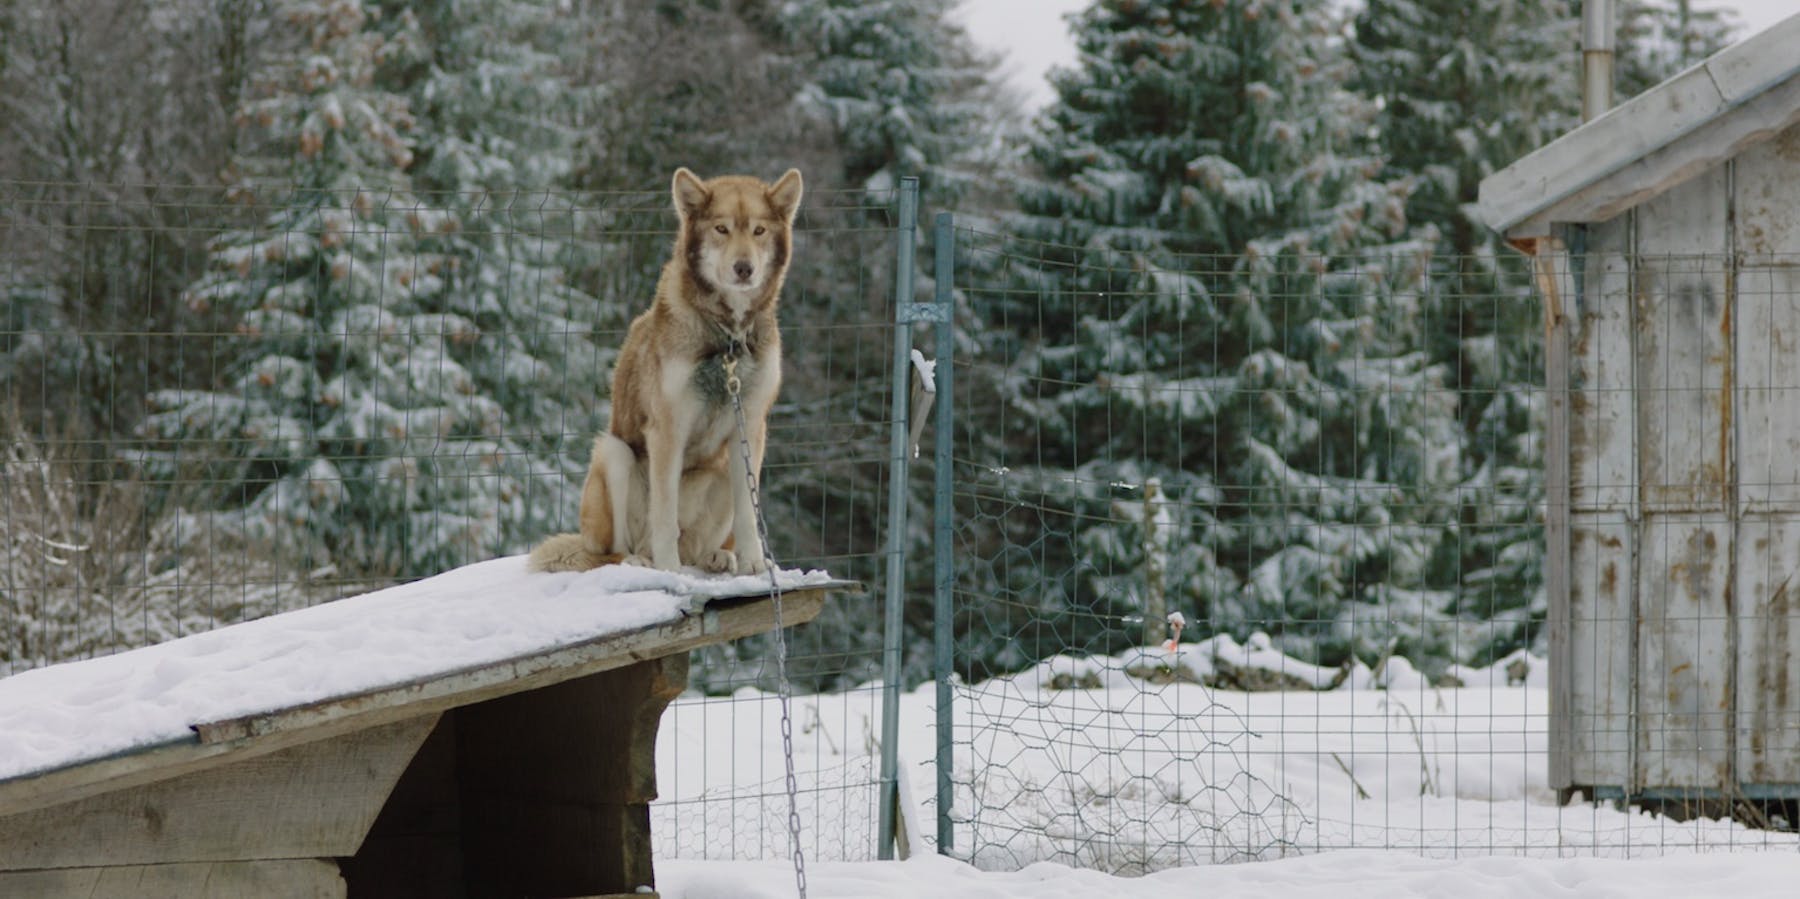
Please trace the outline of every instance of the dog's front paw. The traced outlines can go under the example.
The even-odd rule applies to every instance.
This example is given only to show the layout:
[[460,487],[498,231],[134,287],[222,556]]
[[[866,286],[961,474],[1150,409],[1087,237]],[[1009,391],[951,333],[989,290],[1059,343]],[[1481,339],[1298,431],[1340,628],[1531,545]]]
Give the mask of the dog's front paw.
[[655,567],[651,559],[640,554],[632,553],[623,557],[621,564],[647,568],[653,568]]
[[766,573],[774,567],[766,558],[745,558],[737,560],[734,569],[737,574],[752,575],[758,575]]
[[730,550],[722,549],[718,549],[702,553],[695,561],[695,566],[710,573],[725,573],[735,571],[738,564],[736,554]]

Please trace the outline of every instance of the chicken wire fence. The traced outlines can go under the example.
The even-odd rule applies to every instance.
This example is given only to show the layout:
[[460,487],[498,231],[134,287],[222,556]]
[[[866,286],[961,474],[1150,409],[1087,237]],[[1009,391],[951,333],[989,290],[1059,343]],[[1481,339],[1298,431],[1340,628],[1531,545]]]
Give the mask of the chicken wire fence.
[[[0,181],[0,675],[120,651],[406,581],[527,548],[550,532],[572,530],[593,435],[606,424],[611,363],[631,317],[648,305],[675,228],[667,191],[424,195],[377,189],[321,189],[276,195],[154,185],[57,184]],[[764,487],[774,556],[783,564],[873,583],[881,572],[880,525],[886,490],[893,193],[813,191],[806,199],[785,294],[786,382],[773,418]],[[710,858],[782,854],[749,810],[784,799],[781,752],[739,747],[748,721],[773,722],[777,683],[768,639],[750,639],[695,654],[689,692],[666,713],[659,743],[658,851]],[[813,858],[872,857],[872,824],[859,836],[844,820],[873,820],[876,788],[867,728],[879,721],[880,616],[851,596],[788,636],[787,674],[799,690],[829,697],[796,710],[803,820]]]
[[[813,859],[868,859],[903,825],[910,843],[999,868],[1051,860],[1121,872],[1355,847],[1472,852],[1633,854],[1679,848],[1793,847],[1793,779],[1749,767],[1800,745],[1791,705],[1746,702],[1735,720],[1698,713],[1692,684],[1759,698],[1794,678],[1779,519],[1595,498],[1605,485],[1677,483],[1647,443],[1723,435],[1736,472],[1800,484],[1757,452],[1790,379],[1778,338],[1799,293],[1785,277],[1715,258],[1686,269],[1734,279],[1733,302],[1701,307],[1707,316],[1764,324],[1721,347],[1680,342],[1733,331],[1690,327],[1682,306],[1641,303],[1663,270],[1600,259],[1533,273],[1515,256],[1442,257],[1408,244],[1328,257],[1289,250],[1231,259],[1161,256],[1117,239],[1065,244],[940,220],[916,232],[896,193],[811,193],[803,210],[782,313],[787,377],[772,419],[766,491],[776,558],[872,585],[888,603],[842,598],[790,638],[804,851]],[[184,187],[0,182],[0,628],[5,673],[118,651],[518,552],[573,521],[590,438],[604,423],[611,358],[666,258],[673,224],[665,192],[436,195],[320,190],[298,203]],[[768,641],[751,640],[705,651],[659,732],[658,853],[689,858],[785,858],[785,803]],[[1541,293],[1617,269],[1626,278],[1547,340]],[[1646,789],[1650,752],[1697,770],[1727,762],[1733,791]],[[1624,760],[1625,776],[1556,770],[1550,747]],[[1679,608],[1662,584],[1705,582],[1705,601]],[[1706,567],[1698,554],[1734,534],[1729,568]],[[1568,546],[1561,588],[1544,546]],[[1709,395],[1716,414],[1669,417]],[[1545,386],[1562,358],[1568,389]]]
[[[1406,849],[1432,855],[1495,853],[1634,855],[1681,849],[1795,848],[1797,710],[1786,694],[1796,672],[1784,530],[1756,531],[1725,502],[1727,479],[1771,476],[1792,491],[1792,453],[1779,398],[1800,386],[1784,344],[1800,294],[1787,269],[1747,269],[1728,256],[1686,261],[1591,252],[1534,271],[1522,256],[1445,258],[1412,244],[1330,255],[1281,246],[1226,259],[1156,253],[1156,235],[1102,234],[1074,245],[940,223],[936,236],[945,346],[955,434],[938,445],[938,657],[937,848],[986,867],[1016,868],[1042,859],[1124,873],[1346,848]],[[1710,506],[1642,508],[1622,495],[1711,485]],[[1585,300],[1547,332],[1542,291]],[[1756,333],[1733,337],[1733,321],[1762,322]]]

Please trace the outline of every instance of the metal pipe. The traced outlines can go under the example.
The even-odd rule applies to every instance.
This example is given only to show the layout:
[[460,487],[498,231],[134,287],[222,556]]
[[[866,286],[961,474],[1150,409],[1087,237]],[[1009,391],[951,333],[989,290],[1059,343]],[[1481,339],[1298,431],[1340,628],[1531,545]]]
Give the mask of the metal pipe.
[[937,353],[934,371],[938,394],[936,432],[934,520],[934,664],[937,740],[937,852],[949,856],[953,847],[952,813],[953,793],[953,613],[954,561],[952,553],[953,523],[954,334],[953,329],[954,234],[952,213],[941,212],[936,216],[934,237],[935,297],[942,317],[937,322]]
[[888,511],[886,595],[883,659],[883,687],[877,856],[881,861],[894,859],[898,819],[898,737],[906,543],[906,490],[909,465],[908,388],[910,381],[914,297],[913,293],[918,191],[917,178],[901,178],[899,202],[899,227],[896,233],[895,316]]
[[1582,28],[1582,77],[1581,84],[1582,118],[1583,123],[1593,120],[1613,106],[1616,35],[1616,19],[1612,0],[1584,0]]

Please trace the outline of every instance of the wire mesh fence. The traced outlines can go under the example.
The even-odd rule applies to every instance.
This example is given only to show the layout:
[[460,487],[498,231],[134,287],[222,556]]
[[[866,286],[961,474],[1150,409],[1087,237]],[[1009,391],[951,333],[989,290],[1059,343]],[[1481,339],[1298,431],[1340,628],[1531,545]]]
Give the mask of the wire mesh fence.
[[[1682,265],[1615,252],[1561,264],[1584,270],[1573,374],[1547,346],[1539,287],[1522,258],[1441,258],[1415,245],[1328,256],[1303,251],[1211,259],[1114,248],[1131,237],[1068,246],[1002,233],[955,229],[955,441],[936,463],[951,468],[953,580],[937,597],[954,614],[953,707],[939,806],[941,844],[982,866],[1014,868],[1043,859],[1130,873],[1187,864],[1271,858],[1338,848],[1401,848],[1434,855],[1497,853],[1635,855],[1679,849],[1793,848],[1800,770],[1754,785],[1751,766],[1728,766],[1726,746],[1787,746],[1800,722],[1772,691],[1795,678],[1788,637],[1748,638],[1792,625],[1782,594],[1779,537],[1727,547],[1725,507],[1663,527],[1618,502],[1603,514],[1582,504],[1591,491],[1751,476],[1734,445],[1780,437],[1766,392],[1796,379],[1766,332],[1733,338],[1731,322],[1782,317],[1792,290],[1726,290],[1729,256]],[[1676,759],[1680,772],[1635,764],[1596,777],[1591,750],[1630,747]],[[1576,465],[1574,503],[1545,446],[1556,433],[1573,436],[1555,449]],[[1574,522],[1574,553],[1546,560],[1546,533]],[[1682,447],[1694,470],[1676,473],[1639,440]],[[1567,571],[1576,586],[1551,597],[1548,572]],[[1553,671],[1551,650],[1571,647],[1574,663]],[[1581,779],[1557,768],[1580,750]],[[1660,534],[1669,554],[1636,548]],[[1681,278],[1718,281],[1707,294]]]
[[[250,193],[156,185],[82,185],[0,182],[0,675],[129,649],[437,573],[462,564],[524,551],[548,533],[572,529],[592,438],[607,422],[610,364],[631,317],[648,306],[675,228],[667,192],[426,195],[364,189]],[[787,380],[772,424],[764,487],[775,557],[786,567],[817,568],[870,583],[876,578],[888,435],[892,195],[821,191],[807,197],[786,289]],[[799,689],[830,696],[795,735],[815,770],[801,769],[809,832],[845,834],[839,816],[873,817],[874,767],[860,728],[876,715],[880,620],[850,598],[789,636],[788,673]],[[777,687],[767,640],[747,640],[696,656],[689,698],[668,713],[663,744],[660,816],[712,828],[718,796],[731,796],[724,820],[736,820],[781,768],[781,758],[750,751],[724,765],[705,758],[722,737],[713,719],[766,715]],[[700,857],[742,854],[734,843],[671,837],[658,848]],[[868,857],[873,837],[816,847],[817,857]]]
[[[922,807],[940,815],[937,849],[993,868],[1053,860],[1125,873],[1362,846],[1463,853],[1632,854],[1686,848],[1794,848],[1797,719],[1784,691],[1795,673],[1783,493],[1800,480],[1785,455],[1786,330],[1799,303],[1787,268],[1719,257],[1683,263],[1598,248],[1533,273],[1516,257],[1443,258],[1416,244],[1325,256],[1178,257],[947,226],[934,284],[948,316],[938,425],[895,419],[895,321],[925,336],[933,319],[894,289],[902,231],[892,194],[809,195],[783,300],[786,379],[772,419],[765,487],[776,558],[875,585],[900,565],[894,633],[872,600],[839,600],[789,640],[804,844],[809,859],[868,859],[881,843],[883,702],[898,704],[902,818]],[[591,436],[605,423],[611,358],[667,256],[673,222],[664,192],[426,196],[358,189],[269,198],[197,188],[0,182],[0,657],[5,673],[118,651],[514,553],[573,522]],[[706,650],[659,732],[658,853],[689,858],[785,857],[785,799],[766,640]],[[889,494],[897,425],[927,447],[903,491]],[[1542,293],[1595,297],[1546,339]],[[910,415],[919,418],[934,343],[922,339]],[[892,498],[905,506],[898,543],[888,543]],[[888,659],[902,690],[883,696]]]

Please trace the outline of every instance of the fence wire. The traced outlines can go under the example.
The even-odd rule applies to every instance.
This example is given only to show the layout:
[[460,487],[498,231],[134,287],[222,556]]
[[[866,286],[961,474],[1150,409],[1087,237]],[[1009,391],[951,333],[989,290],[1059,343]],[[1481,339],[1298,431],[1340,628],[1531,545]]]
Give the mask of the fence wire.
[[[1684,260],[1598,253],[1561,265],[1586,272],[1576,323],[1573,373],[1558,386],[1573,417],[1554,423],[1542,303],[1523,258],[1434,256],[1428,247],[1401,245],[1332,256],[1290,252],[1227,258],[1168,256],[1125,234],[1073,246],[963,228],[954,231],[956,331],[952,468],[953,585],[955,695],[942,848],[984,867],[1017,868],[1042,859],[1124,873],[1349,848],[1400,848],[1432,855],[1492,853],[1635,855],[1682,849],[1793,848],[1800,773],[1789,763],[1727,765],[1728,743],[1770,763],[1800,730],[1800,714],[1770,686],[1796,678],[1789,632],[1777,538],[1729,545],[1724,482],[1753,476],[1750,443],[1781,436],[1766,389],[1800,387],[1773,331],[1732,337],[1733,322],[1791,318],[1791,278],[1726,289],[1730,257]],[[1716,488],[1712,513],[1670,512],[1666,524],[1638,519],[1621,494],[1607,510],[1582,504],[1594,490],[1661,491],[1703,482]],[[1547,477],[1545,438],[1559,428],[1573,437],[1574,504]],[[1566,563],[1546,563],[1546,523],[1572,520],[1575,546]],[[1576,588],[1552,600],[1545,573],[1563,564]],[[1558,687],[1549,662],[1553,641],[1576,660]],[[1641,608],[1620,598],[1626,571],[1644,597]],[[1545,758],[1553,751],[1578,765],[1574,779]],[[1632,547],[1661,535],[1667,558]],[[1552,640],[1550,619],[1574,623],[1567,639]],[[1730,599],[1728,557],[1745,589]],[[1656,462],[1672,446],[1683,468]],[[1773,478],[1792,491],[1791,464]]]
[[[529,547],[550,532],[573,529],[592,436],[607,423],[610,366],[631,317],[647,307],[674,236],[668,192],[423,195],[357,189],[260,196],[200,188],[0,182],[0,675],[124,650],[410,580]],[[818,568],[871,584],[878,578],[888,430],[892,195],[815,190],[802,209],[785,297],[786,380],[772,423],[764,478],[774,555],[785,567]],[[697,654],[689,693],[668,712],[659,746],[658,852],[700,857],[784,856],[786,841],[765,834],[752,843],[717,837],[749,822],[782,763],[778,743],[742,748],[736,722],[773,717],[775,677],[766,640],[752,639]],[[804,692],[823,694],[797,732],[807,832],[826,835],[807,854],[822,859],[871,857],[875,841],[841,819],[873,819],[876,781],[866,722],[878,719],[879,615],[852,597],[789,636],[788,672]]]
[[[918,811],[943,815],[939,850],[994,868],[1049,860],[1126,873],[1350,847],[1423,852],[1635,855],[1679,849],[1794,848],[1800,736],[1794,614],[1787,592],[1791,499],[1800,480],[1783,399],[1800,386],[1787,345],[1800,295],[1784,261],[1623,253],[1599,245],[1536,274],[1514,257],[1444,258],[1419,245],[1216,259],[1045,240],[956,228],[953,276],[896,298],[894,196],[816,192],[803,210],[782,313],[787,365],[764,477],[776,557],[876,585],[889,558],[905,558],[901,643],[885,645],[875,601],[842,599],[791,638],[800,780],[807,857],[862,860],[876,854],[883,654],[900,656],[901,815],[913,848],[930,849]],[[631,317],[648,303],[674,224],[665,192],[415,196],[366,190],[318,191],[303,204],[192,187],[0,182],[0,660],[6,673],[128,649],[514,553],[573,523],[591,435],[606,422],[609,366]],[[751,640],[702,652],[659,734],[657,852],[687,858],[786,857],[769,645]],[[900,557],[886,554],[895,340],[899,307],[942,285],[954,302],[950,455],[913,466]],[[949,600],[949,727],[933,727],[931,603]],[[1539,293],[1548,283],[1582,299],[1564,336],[1546,335]],[[936,594],[933,540],[951,548],[947,593]]]

